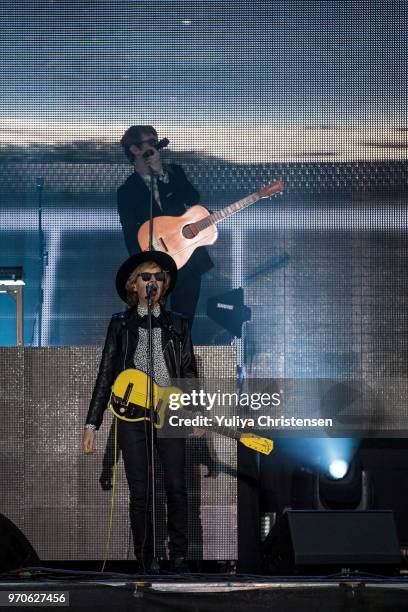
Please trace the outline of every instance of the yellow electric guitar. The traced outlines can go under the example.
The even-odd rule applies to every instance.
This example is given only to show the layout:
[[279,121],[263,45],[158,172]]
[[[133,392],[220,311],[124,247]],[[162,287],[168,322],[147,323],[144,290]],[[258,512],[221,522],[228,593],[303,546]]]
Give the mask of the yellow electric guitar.
[[[168,409],[171,394],[182,394],[181,390],[176,387],[161,387],[142,371],[135,369],[128,369],[121,372],[116,379],[113,385],[109,405],[110,409],[116,417],[131,422],[149,420],[149,405],[150,383],[153,387],[154,425],[159,429],[163,427]],[[235,439],[247,447],[268,456],[273,449],[273,441],[249,432],[243,432],[229,427],[214,425],[205,429]],[[176,413],[191,417],[195,414],[189,410],[178,408]]]

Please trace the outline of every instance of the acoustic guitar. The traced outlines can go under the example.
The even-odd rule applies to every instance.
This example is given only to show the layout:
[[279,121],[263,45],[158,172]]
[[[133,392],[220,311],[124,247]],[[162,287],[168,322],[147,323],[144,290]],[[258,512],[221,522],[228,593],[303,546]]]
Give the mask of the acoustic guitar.
[[[135,422],[145,420],[150,420],[149,406],[150,384],[153,383],[154,426],[159,429],[163,428],[169,404],[171,394],[182,394],[181,390],[176,387],[162,387],[158,385],[145,373],[136,369],[128,369],[121,372],[117,377],[113,385],[109,405],[110,409],[116,417],[129,422]],[[244,432],[225,426],[212,425],[208,428],[199,426],[201,428],[210,430],[227,437],[235,439],[247,447],[262,454],[269,455],[273,448],[273,441],[249,432]],[[179,407],[175,413],[190,417],[194,417],[197,413]]]
[[[281,193],[285,184],[279,180],[267,185],[260,190],[212,214],[204,207],[200,205],[195,205],[190,208],[181,216],[158,216],[153,219],[153,231],[152,246],[154,250],[165,252],[175,260],[178,270],[185,265],[197,247],[211,245],[217,240],[218,232],[216,225],[225,218],[229,217],[259,200]],[[145,221],[139,229],[137,238],[141,251],[149,250],[149,221]]]

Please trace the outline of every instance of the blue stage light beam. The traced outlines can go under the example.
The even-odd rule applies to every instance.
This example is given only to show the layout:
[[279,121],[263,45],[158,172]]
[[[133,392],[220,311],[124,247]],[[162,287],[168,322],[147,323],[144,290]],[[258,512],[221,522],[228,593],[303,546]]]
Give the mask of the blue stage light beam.
[[295,459],[297,464],[317,469],[325,474],[329,474],[329,469],[331,464],[336,461],[344,461],[349,467],[360,444],[360,438],[315,438],[307,438],[285,439],[279,440],[279,446],[285,449],[286,453]]
[[329,468],[329,473],[331,477],[335,480],[340,480],[345,477],[348,471],[350,466],[348,462],[343,459],[335,459],[330,463]]

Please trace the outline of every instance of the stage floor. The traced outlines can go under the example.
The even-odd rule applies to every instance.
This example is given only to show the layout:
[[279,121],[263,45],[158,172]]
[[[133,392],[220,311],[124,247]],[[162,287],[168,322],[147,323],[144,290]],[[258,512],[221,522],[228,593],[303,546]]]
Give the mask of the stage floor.
[[[216,611],[226,609],[256,612],[269,610],[290,611],[358,611],[362,610],[389,611],[406,611],[408,607],[408,576],[404,574],[390,578],[353,575],[332,577],[312,576],[282,577],[233,575],[229,574],[137,575],[122,573],[91,573],[51,568],[39,570],[32,569],[32,576],[20,577],[11,574],[0,582],[0,607],[6,603],[11,592],[15,598],[20,594],[20,606],[24,609],[43,609],[41,605],[29,604],[28,594],[37,599],[52,594],[65,594],[64,607],[69,606],[69,610],[139,610],[156,612],[172,610]],[[28,605],[21,605],[24,600]]]

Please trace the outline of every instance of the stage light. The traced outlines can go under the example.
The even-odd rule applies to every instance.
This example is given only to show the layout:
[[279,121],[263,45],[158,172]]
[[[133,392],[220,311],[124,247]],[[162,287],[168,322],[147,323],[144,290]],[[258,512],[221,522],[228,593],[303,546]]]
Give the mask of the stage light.
[[[292,455],[298,460],[298,467],[293,471],[290,495],[290,500],[286,504],[295,509],[345,509],[352,510],[357,509],[364,510],[370,508],[371,500],[371,480],[368,473],[364,471],[358,449],[360,439],[333,438],[321,439],[308,439],[308,444],[302,444],[303,448],[296,450],[297,454]],[[308,456],[304,455],[307,450]]]
[[336,459],[331,462],[329,466],[329,471],[328,469],[330,475],[333,479],[338,480],[344,478],[347,473],[349,468],[349,464],[345,460],[341,459]]

